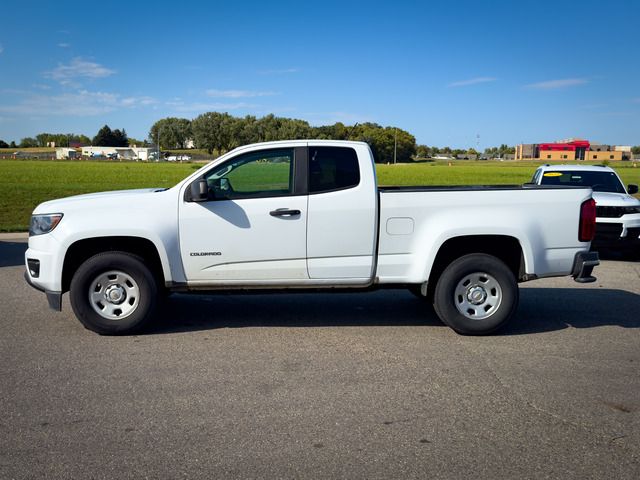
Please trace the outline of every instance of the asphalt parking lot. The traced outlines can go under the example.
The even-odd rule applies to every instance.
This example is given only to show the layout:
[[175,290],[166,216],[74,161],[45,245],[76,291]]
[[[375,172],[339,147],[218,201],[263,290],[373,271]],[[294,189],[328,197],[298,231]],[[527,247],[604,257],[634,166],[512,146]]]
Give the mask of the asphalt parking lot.
[[640,478],[640,263],[606,259],[596,271],[597,283],[582,286],[568,279],[538,280],[523,285],[517,318],[501,335],[480,338],[459,336],[443,326],[421,300],[402,290],[352,294],[174,295],[149,334],[127,337],[102,337],[85,330],[72,315],[66,295],[62,314],[49,311],[43,295],[24,284],[22,258],[26,245],[21,237],[4,236],[0,243],[0,478]]

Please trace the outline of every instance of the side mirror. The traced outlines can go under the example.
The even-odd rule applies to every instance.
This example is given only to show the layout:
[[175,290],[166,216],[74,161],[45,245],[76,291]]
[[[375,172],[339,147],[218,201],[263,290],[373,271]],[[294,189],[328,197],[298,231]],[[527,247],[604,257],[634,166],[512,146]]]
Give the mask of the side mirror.
[[190,185],[191,197],[191,201],[196,202],[201,202],[209,200],[209,190],[207,182],[204,178],[199,178],[201,179],[195,181]]
[[639,190],[638,187],[638,185],[634,184],[629,184],[628,187],[628,193],[631,195],[637,194]]

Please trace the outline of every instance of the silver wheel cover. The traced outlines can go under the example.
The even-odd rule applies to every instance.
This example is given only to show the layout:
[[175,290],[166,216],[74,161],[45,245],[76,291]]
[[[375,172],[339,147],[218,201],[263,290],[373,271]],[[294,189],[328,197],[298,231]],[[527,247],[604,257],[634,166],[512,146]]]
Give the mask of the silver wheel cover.
[[459,312],[467,318],[474,320],[483,320],[491,316],[498,311],[503,297],[502,290],[499,283],[492,275],[482,272],[475,272],[466,275],[459,281],[454,291],[454,303]]
[[132,314],[137,308],[139,304],[140,292],[137,282],[129,275],[121,271],[113,270],[99,274],[91,283],[88,294],[89,298],[89,302],[94,311],[107,320],[120,320],[125,318]]

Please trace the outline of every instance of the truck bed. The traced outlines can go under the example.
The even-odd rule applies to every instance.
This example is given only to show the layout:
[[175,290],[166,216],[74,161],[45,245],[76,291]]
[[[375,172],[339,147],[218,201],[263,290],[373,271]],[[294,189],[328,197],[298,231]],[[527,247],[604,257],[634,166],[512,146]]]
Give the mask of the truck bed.
[[583,187],[556,185],[539,185],[526,183],[521,185],[444,185],[422,186],[379,186],[378,189],[381,192],[394,193],[399,192],[403,193],[412,192],[429,192],[460,191],[509,190],[545,190],[568,189],[579,189]]

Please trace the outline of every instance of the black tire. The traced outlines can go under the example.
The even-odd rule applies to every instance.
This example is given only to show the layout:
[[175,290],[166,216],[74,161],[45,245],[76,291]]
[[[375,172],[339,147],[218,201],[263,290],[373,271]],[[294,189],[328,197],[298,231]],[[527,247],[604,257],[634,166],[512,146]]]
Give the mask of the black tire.
[[[102,335],[124,335],[138,332],[143,329],[153,317],[158,297],[158,288],[156,279],[140,257],[124,252],[113,251],[98,254],[85,261],[74,274],[70,287],[70,302],[75,315],[86,328]],[[107,298],[110,289],[116,301],[112,302]],[[104,296],[104,300],[97,298]],[[104,312],[99,313],[102,307]]]
[[504,262],[493,256],[485,254],[468,254],[454,261],[444,270],[437,283],[434,296],[434,309],[441,320],[459,334],[468,335],[484,335],[494,332],[505,325],[513,316],[517,308],[519,296],[518,286],[514,275]]

